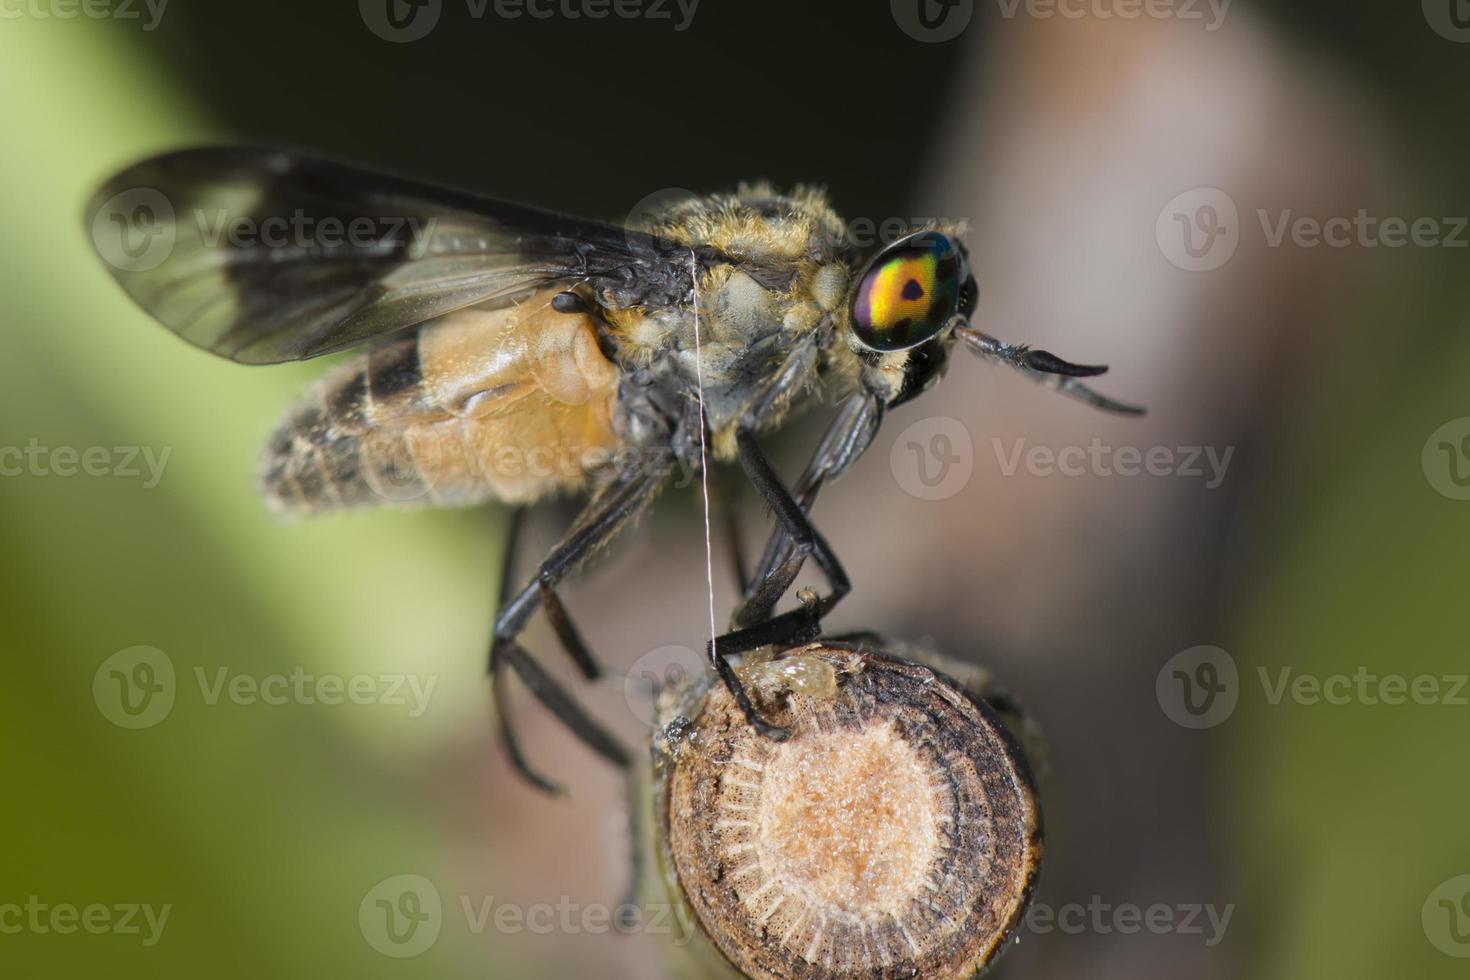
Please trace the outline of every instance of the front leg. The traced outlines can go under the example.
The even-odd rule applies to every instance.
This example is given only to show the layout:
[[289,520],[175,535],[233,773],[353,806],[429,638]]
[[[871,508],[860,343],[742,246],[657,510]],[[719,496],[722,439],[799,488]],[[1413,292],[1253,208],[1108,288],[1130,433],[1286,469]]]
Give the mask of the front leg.
[[[709,659],[749,723],[761,735],[780,740],[786,738],[787,732],[762,720],[728,658],[770,645],[788,646],[819,636],[821,616],[851,589],[849,580],[829,545],[812,524],[768,462],[751,433],[743,429],[736,434],[740,463],[749,479],[776,514],[782,528],[794,541],[798,559],[788,562],[756,587],[757,593],[770,599],[758,622],[712,639],[708,648]],[[828,578],[831,593],[799,611],[773,617],[771,609],[794,577],[806,555],[814,555]],[[737,611],[736,626],[742,626]]]
[[[768,646],[792,646],[820,636],[820,620],[850,589],[849,579],[826,541],[809,520],[806,511],[817,487],[826,479],[839,475],[869,446],[881,420],[881,404],[874,396],[863,394],[850,399],[822,441],[802,480],[806,500],[801,503],[776,475],[749,429],[737,432],[737,445],[743,470],[778,517],[779,526],[774,532],[768,555],[784,547],[790,555],[777,563],[767,563],[734,618],[734,630],[711,641],[708,653],[714,667],[752,727],[763,736],[782,740],[788,733],[762,720],[728,657]],[[776,616],[773,612],[776,604],[797,575],[807,555],[814,556],[829,580],[830,595],[803,603],[802,608]]]
[[[804,508],[797,501],[791,491],[775,472],[752,433],[743,430],[737,433],[738,458],[747,477],[774,513],[781,528],[790,540],[797,560],[814,557],[827,579],[831,593],[819,601],[819,610],[823,614],[850,591],[850,581],[829,544],[811,522]],[[769,617],[757,616],[752,621]],[[758,592],[762,583],[757,583]]]
[[[848,398],[824,435],[806,469],[791,494],[803,516],[808,512],[821,486],[845,472],[870,446],[881,423],[883,413],[882,404],[876,396],[867,392],[859,392]],[[806,556],[787,532],[784,522],[772,534],[753,577],[745,587],[744,599],[732,620],[737,627],[748,627],[770,617],[776,604],[800,571]],[[840,596],[836,596],[820,613],[825,614]]]

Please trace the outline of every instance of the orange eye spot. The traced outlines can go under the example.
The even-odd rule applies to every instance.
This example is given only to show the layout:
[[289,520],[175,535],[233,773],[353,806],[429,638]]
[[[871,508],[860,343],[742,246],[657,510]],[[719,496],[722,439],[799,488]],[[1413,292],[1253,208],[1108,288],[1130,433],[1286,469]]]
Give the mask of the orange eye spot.
[[928,340],[947,322],[957,309],[961,263],[955,247],[948,237],[934,233],[925,233],[898,243],[877,258],[861,281],[851,311],[854,330],[863,343],[876,350],[902,350]]

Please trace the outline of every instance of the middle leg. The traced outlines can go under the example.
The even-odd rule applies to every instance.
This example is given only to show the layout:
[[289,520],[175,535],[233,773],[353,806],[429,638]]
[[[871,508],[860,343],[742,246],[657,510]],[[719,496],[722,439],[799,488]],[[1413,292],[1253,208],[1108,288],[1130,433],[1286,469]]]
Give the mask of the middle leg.
[[532,658],[518,640],[534,610],[552,596],[547,614],[564,647],[585,675],[593,679],[601,673],[560,602],[555,598],[554,587],[581,562],[609,541],[629,518],[642,509],[662,482],[666,472],[654,472],[622,477],[597,494],[563,539],[542,562],[532,580],[515,593],[505,593],[496,621],[489,660],[502,744],[514,768],[536,787],[555,794],[562,788],[534,771],[527,763],[509,720],[509,708],[503,669],[511,668],[536,698],[586,744],[607,761],[625,770],[632,765],[632,755],[615,737],[583,710],[565,689]]

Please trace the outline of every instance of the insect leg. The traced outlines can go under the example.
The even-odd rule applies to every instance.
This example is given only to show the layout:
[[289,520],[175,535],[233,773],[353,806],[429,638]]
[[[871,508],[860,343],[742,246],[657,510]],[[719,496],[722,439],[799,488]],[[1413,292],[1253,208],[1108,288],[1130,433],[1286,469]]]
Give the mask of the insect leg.
[[[502,740],[513,767],[532,784],[549,792],[559,792],[561,788],[529,768],[509,723],[503,671],[508,665],[539,701],[588,746],[612,764],[628,769],[632,760],[626,748],[588,714],[519,644],[518,639],[531,615],[553,587],[591,553],[609,541],[627,520],[643,507],[666,476],[666,470],[654,470],[618,480],[600,492],[584,510],[565,537],[542,562],[535,577],[514,594],[506,594],[497,616],[489,659]],[[590,657],[583,644],[580,656],[568,648],[585,673]],[[553,628],[557,628],[556,613],[552,614]],[[570,627],[570,618],[565,618],[563,625]]]
[[554,589],[545,579],[538,576],[537,582],[540,600],[546,616],[562,646],[587,680],[594,681],[602,677],[602,669],[586,644]]
[[[628,809],[629,871],[622,909],[632,909],[636,904],[646,858],[643,843],[643,816],[640,798],[641,778],[624,747],[610,740],[597,751],[607,759],[609,751],[618,757],[612,761],[625,771],[625,804]],[[554,628],[585,676],[594,680],[600,673],[554,590],[538,576],[539,595]],[[497,676],[494,687],[501,740],[516,770],[534,785],[548,792],[559,793],[561,788],[533,771],[524,758],[510,725],[506,693],[507,687]],[[528,677],[546,680],[544,691],[554,698],[562,693],[517,642],[500,647],[499,663],[509,662],[523,681],[536,690]],[[512,513],[501,577],[499,608],[505,608],[510,599],[518,545],[524,519],[523,509]],[[607,734],[594,725],[584,732],[578,731],[579,737],[597,739]],[[572,719],[585,718],[585,714],[563,695]],[[497,654],[492,649],[492,664],[496,663]]]
[[[823,437],[792,494],[803,513],[808,512],[821,486],[845,472],[870,446],[882,421],[882,403],[868,392],[859,392],[848,398]],[[776,604],[799,572],[805,557],[795,549],[793,540],[781,525],[772,533],[750,586],[746,588],[743,603],[734,616],[735,626],[755,624],[770,616]]]
[[1008,344],[971,327],[957,327],[954,334],[973,352],[987,359],[1001,361],[1036,381],[1047,384],[1064,394],[1077,399],[1100,410],[1123,415],[1141,415],[1145,412],[1143,408],[1113,400],[1094,391],[1076,379],[1100,375],[1108,371],[1106,366],[1073,364],[1043,350],[1037,350],[1021,345]]
[[721,491],[723,519],[722,526],[726,547],[731,559],[732,569],[739,592],[744,595],[751,586],[743,542],[742,527],[738,510],[739,493],[737,488],[722,484]]
[[[728,657],[769,645],[790,645],[819,635],[821,616],[850,590],[850,582],[832,550],[768,462],[751,432],[741,429],[736,436],[739,459],[748,478],[771,507],[792,543],[797,554],[775,570],[754,589],[759,607],[755,625],[742,621],[738,611],[736,624],[747,627],[711,640],[707,651],[712,664],[752,727],[766,737],[784,739],[787,732],[762,720]],[[774,604],[790,585],[807,554],[815,557],[831,588],[829,595],[799,609],[773,618],[770,614]]]
[[[526,780],[549,793],[559,793],[561,788],[536,774],[529,766],[521,751],[510,720],[510,710],[507,694],[507,686],[503,683],[501,671],[507,662],[507,649],[496,643],[491,650],[489,665],[500,743],[504,749],[513,768]],[[502,561],[498,609],[504,609],[510,597],[512,576],[514,572],[518,547],[524,524],[524,510],[516,509],[511,514]]]
[[[540,601],[545,609],[547,617],[563,647],[587,680],[598,680],[602,674],[601,668],[593,657],[553,588],[538,577]],[[517,508],[511,515],[500,579],[500,593],[496,609],[503,610],[511,600],[510,589],[514,574],[519,541],[524,526],[524,508]]]
[[817,603],[773,617],[758,625],[726,634],[712,640],[707,648],[709,658],[721,680],[734,698],[748,722],[760,735],[782,741],[790,734],[786,730],[768,723],[760,717],[743,683],[729,661],[729,657],[767,646],[792,646],[815,639],[820,633],[820,613]]
[[750,431],[742,430],[736,433],[738,456],[743,470],[750,481],[773,511],[782,528],[792,541],[798,555],[814,557],[828,581],[831,593],[819,602],[819,615],[826,612],[850,590],[850,582],[829,544],[811,522],[806,512],[775,472]]

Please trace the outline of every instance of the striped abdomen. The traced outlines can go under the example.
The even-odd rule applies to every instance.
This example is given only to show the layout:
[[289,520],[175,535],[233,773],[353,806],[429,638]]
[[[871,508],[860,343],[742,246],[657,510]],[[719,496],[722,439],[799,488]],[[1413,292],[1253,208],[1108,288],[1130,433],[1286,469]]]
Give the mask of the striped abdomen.
[[579,490],[621,445],[612,425],[619,371],[598,349],[594,322],[585,314],[556,312],[549,304],[552,293],[543,293],[516,307],[497,310],[465,310],[433,320],[410,335],[365,352],[311,388],[275,433],[265,453],[262,491],[273,510],[293,512],[389,504],[467,505],[488,500],[527,502],[560,490]]

